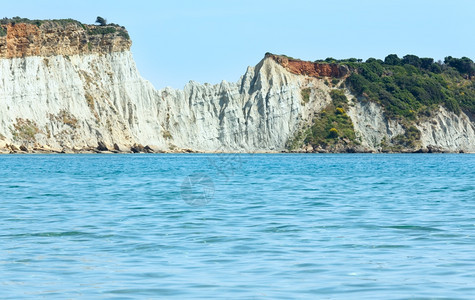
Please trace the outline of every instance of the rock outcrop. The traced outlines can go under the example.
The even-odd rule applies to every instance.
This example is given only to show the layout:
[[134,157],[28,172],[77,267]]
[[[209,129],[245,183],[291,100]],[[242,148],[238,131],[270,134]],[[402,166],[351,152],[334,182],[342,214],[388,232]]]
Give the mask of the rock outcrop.
[[87,25],[74,21],[65,22],[53,21],[45,21],[40,24],[18,23],[9,23],[1,26],[3,31],[6,31],[6,35],[0,37],[0,58],[14,58],[32,56],[41,56],[45,57],[59,55],[68,56],[73,55],[97,53],[107,53],[125,51],[130,50],[131,42],[125,29],[118,26],[101,26]]
[[304,61],[299,60],[290,58],[285,56],[266,53],[266,58],[271,58],[290,72],[294,74],[307,76],[319,78],[324,77],[340,78],[344,77],[349,74],[349,70],[346,66],[333,63],[324,63]]
[[[331,102],[330,91],[336,88],[344,89],[342,83],[349,69],[335,64],[323,64],[299,61],[268,54],[256,67],[249,67],[243,76],[235,83],[224,82],[214,85],[190,82],[181,90],[166,88],[158,90],[140,76],[130,51],[130,41],[122,28],[116,26],[99,34],[93,34],[99,27],[72,22],[64,24],[45,22],[39,25],[18,23],[3,25],[7,34],[0,38],[0,148],[4,152],[74,152],[86,151],[103,152],[286,152],[286,145],[298,132],[312,124],[315,116]],[[475,125],[465,114],[457,115],[442,109],[435,116],[417,125],[421,133],[419,148],[434,148],[455,152],[475,152]],[[396,121],[385,118],[383,109],[376,104],[358,100],[345,89],[352,106],[348,113],[364,151],[381,151],[381,143],[405,132],[404,127]],[[310,148],[304,145],[305,152],[326,151]],[[330,83],[333,78],[338,79],[338,84]],[[303,90],[308,91],[304,97]]]

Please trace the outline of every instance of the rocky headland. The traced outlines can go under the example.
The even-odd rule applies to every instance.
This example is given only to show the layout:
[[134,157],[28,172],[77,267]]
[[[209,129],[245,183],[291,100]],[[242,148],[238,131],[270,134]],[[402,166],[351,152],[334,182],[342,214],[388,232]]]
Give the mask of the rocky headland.
[[[0,24],[0,153],[32,153],[124,152],[128,153],[153,152],[475,152],[475,124],[471,113],[463,109],[455,110],[445,105],[432,105],[426,114],[419,113],[424,107],[413,108],[417,117],[399,117],[394,115],[385,102],[376,100],[368,92],[355,89],[352,74],[364,74],[355,63],[329,62],[308,62],[268,53],[255,67],[248,67],[244,75],[236,82],[223,82],[213,85],[190,81],[182,90],[167,88],[157,90],[139,74],[130,51],[131,41],[125,28],[116,25],[106,26],[85,25],[73,20],[54,20],[30,22],[8,22]],[[459,84],[467,85],[473,79],[467,78]]]

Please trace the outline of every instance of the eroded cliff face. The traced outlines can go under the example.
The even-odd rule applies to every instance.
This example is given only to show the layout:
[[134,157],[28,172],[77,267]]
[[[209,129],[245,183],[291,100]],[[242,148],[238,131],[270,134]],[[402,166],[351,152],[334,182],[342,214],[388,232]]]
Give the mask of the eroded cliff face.
[[98,26],[81,24],[77,22],[60,23],[53,21],[45,21],[41,25],[24,23],[9,23],[4,25],[0,25],[6,31],[6,35],[0,37],[0,58],[14,58],[32,56],[40,56],[71,55],[128,51],[131,45],[131,41],[127,38],[128,34],[124,28],[117,26]]
[[[3,147],[18,149],[22,146],[28,149],[64,151],[80,151],[98,149],[105,149],[126,151],[144,149],[139,145],[148,146],[148,151],[251,152],[260,151],[283,151],[287,140],[303,120],[309,120],[313,114],[328,98],[329,87],[317,79],[293,75],[271,60],[264,60],[254,68],[249,68],[244,76],[236,83],[223,82],[217,85],[201,84],[190,82],[182,91],[169,88],[157,90],[139,75],[130,52],[123,51],[114,53],[46,57],[36,56],[0,60],[0,70],[3,79],[0,88],[0,130]],[[306,109],[301,98],[301,87],[313,86],[320,95],[308,103]]]
[[[130,51],[130,41],[117,32],[97,35],[90,34],[90,27],[74,24],[51,25],[16,24],[8,27],[6,37],[0,37],[0,150],[4,152],[66,152],[89,151],[143,152],[180,151],[219,152],[278,152],[287,150],[288,143],[296,134],[312,125],[318,114],[331,102],[330,92],[333,88],[346,90],[350,105],[348,116],[352,120],[362,151],[383,151],[383,143],[405,133],[404,125],[385,117],[383,109],[376,104],[356,99],[344,88],[343,81],[349,70],[335,65],[296,61],[279,56],[266,56],[256,67],[249,67],[243,76],[235,83],[224,82],[214,85],[189,82],[182,91],[169,88],[157,90],[139,74]],[[441,108],[438,113],[417,125],[422,134],[417,148],[437,147],[439,151],[475,152],[475,124],[464,114],[456,115]],[[303,143],[299,151],[316,151]]]

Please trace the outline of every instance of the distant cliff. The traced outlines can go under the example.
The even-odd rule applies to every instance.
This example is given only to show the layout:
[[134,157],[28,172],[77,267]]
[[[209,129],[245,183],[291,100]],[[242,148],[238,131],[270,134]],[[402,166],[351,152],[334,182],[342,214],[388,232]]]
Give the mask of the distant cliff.
[[[389,152],[430,152],[439,151],[460,152],[475,152],[475,124],[467,112],[450,110],[445,104],[432,106],[430,111],[422,118],[404,118],[394,117],[385,102],[379,101],[365,91],[355,90],[354,75],[366,74],[356,64],[336,62],[307,62],[268,53],[255,67],[249,67],[243,76],[235,83],[224,82],[214,85],[189,82],[182,91],[169,88],[157,90],[139,75],[130,51],[131,42],[125,29],[119,26],[101,26],[85,25],[73,20],[18,22],[1,24],[0,37],[0,148],[2,152],[189,152]],[[381,73],[382,80],[391,74]],[[465,79],[464,84],[472,81]]]
[[37,56],[72,55],[98,53],[107,53],[125,51],[130,50],[131,43],[126,29],[116,25],[108,26],[102,26],[86,25],[70,19],[64,20],[40,21],[33,23],[19,23],[12,21],[5,24],[0,24],[1,29],[0,32],[4,32],[3,37],[0,33],[0,58],[14,58],[32,56]]

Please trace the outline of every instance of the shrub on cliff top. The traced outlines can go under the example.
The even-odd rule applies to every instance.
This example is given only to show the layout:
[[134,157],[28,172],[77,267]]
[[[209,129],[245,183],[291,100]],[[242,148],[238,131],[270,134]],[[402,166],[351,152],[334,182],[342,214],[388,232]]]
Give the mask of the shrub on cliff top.
[[99,16],[97,16],[95,23],[97,23],[101,26],[106,26],[107,24],[107,20]]
[[95,27],[91,28],[88,30],[88,34],[92,35],[107,34],[114,33],[118,30],[114,27],[110,27],[108,26],[106,27]]
[[460,59],[449,57],[445,58],[445,63],[435,61],[431,58],[420,58],[414,55],[407,55],[400,59],[393,53],[387,56],[384,63],[374,61],[351,65],[354,71],[346,80],[348,85],[356,95],[376,102],[382,105],[388,117],[402,119],[413,123],[419,115],[424,114],[427,110],[436,108],[440,105],[445,106],[448,110],[458,113],[462,110],[475,115],[475,83],[473,79],[475,75],[475,65],[473,61],[465,57]]
[[32,24],[38,26],[38,27],[48,22],[54,23],[63,26],[73,23],[82,26],[82,23],[76,20],[72,19],[62,19],[40,20],[31,20],[27,18],[22,18],[17,16],[17,17],[0,19],[0,24],[4,25],[11,24],[21,23]]

